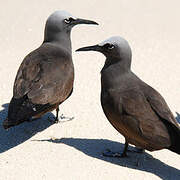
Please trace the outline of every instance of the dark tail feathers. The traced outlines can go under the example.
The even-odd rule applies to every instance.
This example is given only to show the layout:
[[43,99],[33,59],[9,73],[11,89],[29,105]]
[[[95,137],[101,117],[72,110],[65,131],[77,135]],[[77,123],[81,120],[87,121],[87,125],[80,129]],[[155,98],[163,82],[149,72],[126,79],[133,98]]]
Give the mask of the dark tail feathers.
[[17,125],[25,121],[29,120],[29,118],[38,114],[49,107],[51,106],[49,104],[41,105],[36,105],[31,102],[28,98],[27,95],[26,95],[21,98],[17,99],[16,98],[12,98],[10,104],[9,103],[8,115],[7,119],[4,120],[3,125],[5,129],[6,129],[13,126]]
[[166,127],[168,130],[171,140],[171,146],[166,149],[168,149],[178,154],[180,154],[180,141],[179,143],[180,139],[180,127],[178,127],[175,125],[167,121],[164,121],[164,123],[166,126]]

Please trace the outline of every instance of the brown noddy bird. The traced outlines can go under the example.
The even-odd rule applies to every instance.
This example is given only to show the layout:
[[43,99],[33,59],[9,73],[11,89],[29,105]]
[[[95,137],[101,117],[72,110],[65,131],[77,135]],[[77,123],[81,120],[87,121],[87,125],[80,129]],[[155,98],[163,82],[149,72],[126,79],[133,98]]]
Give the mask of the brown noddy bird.
[[20,66],[15,79],[13,91],[13,96],[10,102],[8,112],[8,117],[4,120],[3,125],[5,129],[6,129],[19,124],[32,118],[38,118],[47,112],[51,111],[55,109],[57,113],[55,121],[57,122],[58,120],[59,105],[67,99],[71,94],[73,90],[74,72],[74,68],[72,60],[71,39],[70,40],[71,30],[75,25],[80,24],[92,24],[97,25],[97,23],[93,21],[82,19],[77,18],[65,11],[56,11],[51,15],[50,15],[46,22],[44,36],[44,40],[41,46],[26,56]]
[[[120,37],[116,36],[110,38],[95,46],[84,47],[75,51],[97,51],[103,53],[106,58],[105,64],[101,72],[101,102],[103,110],[107,118],[116,130],[120,132],[125,138],[125,146],[121,157],[125,157],[129,142],[137,147],[151,151],[160,150],[166,148],[176,153],[180,154],[180,128],[178,124],[164,99],[158,92],[135,75],[131,70],[131,60],[132,56],[131,49],[127,41]],[[107,152],[103,155],[116,156],[116,154]]]

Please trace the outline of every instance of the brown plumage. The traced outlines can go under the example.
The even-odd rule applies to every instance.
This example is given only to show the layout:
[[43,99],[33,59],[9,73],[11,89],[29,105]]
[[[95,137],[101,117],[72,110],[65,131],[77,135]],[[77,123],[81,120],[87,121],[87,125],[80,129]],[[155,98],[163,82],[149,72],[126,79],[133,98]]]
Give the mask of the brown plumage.
[[[93,50],[98,51],[102,53],[106,56],[106,61],[104,66],[101,72],[101,102],[103,110],[106,116],[115,129],[121,133],[125,138],[126,141],[125,148],[122,154],[122,157],[126,156],[127,147],[129,143],[141,148],[146,149],[150,151],[160,150],[166,148],[176,153],[180,154],[180,146],[179,142],[180,136],[180,128],[169,108],[164,99],[157,91],[148,85],[140,79],[130,70],[131,64],[131,50],[129,46],[127,41],[122,38],[118,37],[113,37],[103,42],[98,45],[81,48],[76,51],[84,51]],[[114,156],[111,152],[110,154]]]
[[9,105],[8,114],[8,118],[2,123],[5,129],[19,124],[32,118],[38,118],[45,114],[45,113],[56,109],[57,113],[55,121],[59,121],[58,120],[59,105],[67,99],[71,94],[73,90],[74,74],[74,68],[72,60],[71,44],[70,35],[72,27],[77,24],[98,24],[93,21],[88,20],[78,19],[74,17],[68,13],[64,11],[57,11],[51,15],[46,22],[44,40],[43,44],[38,48],[25,57],[23,61],[18,70],[14,84],[13,92],[13,96]]

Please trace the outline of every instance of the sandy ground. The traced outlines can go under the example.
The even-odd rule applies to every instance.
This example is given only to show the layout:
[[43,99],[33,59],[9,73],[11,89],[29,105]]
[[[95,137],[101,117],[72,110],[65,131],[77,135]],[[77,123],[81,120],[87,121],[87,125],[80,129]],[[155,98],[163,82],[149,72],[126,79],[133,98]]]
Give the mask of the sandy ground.
[[125,0],[110,1],[80,0],[75,1],[65,0],[35,0],[27,1],[17,0],[15,1],[5,0],[1,2],[0,11],[0,57],[1,61],[0,72],[0,97],[1,107],[0,112],[1,124],[7,114],[8,104],[12,96],[12,91],[14,79],[18,68],[25,55],[40,45],[43,39],[44,24],[48,16],[57,9],[66,10],[78,17],[91,19],[99,22],[100,26],[90,26],[82,25],[74,28],[72,32],[73,57],[76,75],[73,94],[68,100],[61,105],[61,113],[67,116],[75,116],[74,120],[70,122],[66,122],[53,125],[47,120],[48,116],[53,118],[53,113],[49,113],[39,120],[29,123],[25,123],[6,131],[0,125],[0,180],[42,180],[120,180],[153,180],[161,179],[170,180],[176,180],[180,179],[180,159],[178,155],[167,150],[160,151],[151,153],[147,151],[143,154],[129,153],[129,158],[122,159],[114,158],[106,158],[101,155],[102,151],[108,148],[113,149],[117,151],[123,148],[124,139],[110,124],[104,115],[100,103],[100,71],[103,65],[105,58],[100,54],[94,52],[80,53],[74,53],[75,49],[87,45],[92,45],[105,39],[113,35],[120,35],[126,38],[129,42],[132,48],[133,54],[133,71],[145,81],[154,87],[163,95],[170,107],[173,113],[180,112],[180,78],[179,74],[180,66],[180,13],[179,8],[180,4],[178,0],[170,1],[158,0],[135,0],[131,1]]

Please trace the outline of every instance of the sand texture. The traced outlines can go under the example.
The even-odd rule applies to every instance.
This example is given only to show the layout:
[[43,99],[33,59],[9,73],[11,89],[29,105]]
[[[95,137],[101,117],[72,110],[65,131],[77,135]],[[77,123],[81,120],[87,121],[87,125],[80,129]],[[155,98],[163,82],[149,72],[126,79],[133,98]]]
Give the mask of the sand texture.
[[176,112],[180,112],[180,12],[179,10],[180,4],[178,0],[146,0],[113,0],[109,1],[81,0],[74,1],[66,0],[33,0],[29,1],[21,0],[12,1],[8,0],[1,1],[0,12],[0,58],[1,62],[0,71],[0,103],[1,101],[0,117],[1,125],[7,114],[8,104],[12,96],[14,79],[20,64],[25,56],[40,45],[43,40],[44,27],[47,17],[56,10],[65,10],[77,17],[91,19],[96,21],[100,24],[99,26],[81,25],[74,28],[71,35],[73,52],[73,60],[75,68],[75,76],[74,91],[71,97],[60,106],[60,114],[70,117],[75,117],[74,120],[57,124],[52,124],[46,119],[54,117],[55,112],[46,114],[42,119],[29,123],[25,123],[6,131],[0,125],[0,180],[118,180],[180,180],[180,156],[168,150],[157,151],[152,153],[147,151],[143,154],[132,153],[128,153],[129,157],[124,159],[103,157],[102,152],[107,149],[111,149],[117,151],[123,149],[124,139],[110,124],[103,113],[100,102],[100,71],[103,66],[105,58],[99,53],[93,52],[79,53],[75,53],[75,49],[88,45],[94,45],[111,36],[119,35],[127,39],[131,46],[133,54],[132,66],[132,70],[142,79],[160,92],[176,117]]

